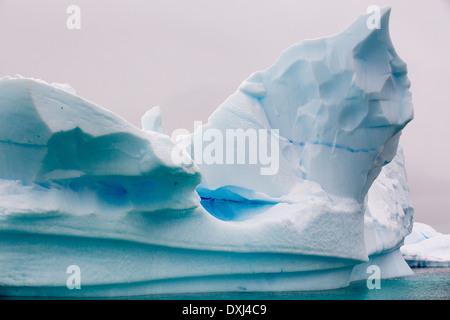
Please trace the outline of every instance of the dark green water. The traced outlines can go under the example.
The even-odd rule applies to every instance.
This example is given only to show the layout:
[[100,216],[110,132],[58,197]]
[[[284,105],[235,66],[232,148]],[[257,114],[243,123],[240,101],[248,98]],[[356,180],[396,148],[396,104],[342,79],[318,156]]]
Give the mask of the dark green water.
[[152,295],[139,297],[138,299],[203,300],[450,300],[450,268],[421,268],[413,270],[415,275],[398,278],[381,280],[381,289],[368,289],[365,281],[361,281],[353,283],[348,287],[340,289],[332,290],[308,292],[285,292],[263,293],[240,292],[226,293],[189,294],[165,295]]

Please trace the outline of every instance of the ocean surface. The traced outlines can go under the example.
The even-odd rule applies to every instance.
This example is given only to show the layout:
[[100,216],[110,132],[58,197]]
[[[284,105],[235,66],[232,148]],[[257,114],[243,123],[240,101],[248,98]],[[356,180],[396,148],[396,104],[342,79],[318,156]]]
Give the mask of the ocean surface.
[[360,281],[352,283],[349,287],[333,290],[306,292],[282,292],[260,293],[244,292],[222,293],[218,293],[162,295],[151,295],[138,297],[133,299],[186,300],[450,300],[450,268],[413,268],[414,275],[398,278],[381,280],[381,288],[369,290],[365,281]]

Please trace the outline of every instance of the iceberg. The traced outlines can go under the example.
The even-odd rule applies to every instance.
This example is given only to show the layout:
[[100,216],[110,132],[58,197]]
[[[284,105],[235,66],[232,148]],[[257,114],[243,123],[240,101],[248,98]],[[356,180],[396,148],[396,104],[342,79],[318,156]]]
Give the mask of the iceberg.
[[[76,95],[70,86],[19,77],[4,77],[0,81],[0,295],[19,296],[97,297],[190,292],[233,291],[277,291],[320,290],[344,287],[367,276],[367,266],[379,264],[384,278],[410,274],[410,270],[399,251],[405,236],[411,231],[413,210],[409,197],[403,156],[398,144],[402,130],[413,117],[406,65],[397,55],[390,40],[388,25],[390,8],[381,8],[380,29],[367,27],[368,14],[360,17],[344,31],[331,37],[304,41],[287,49],[271,67],[250,76],[211,116],[207,124],[200,126],[191,134],[177,140],[169,138],[162,124],[159,106],[144,114],[141,130],[116,115]],[[70,286],[72,272],[78,271],[78,287]]]
[[450,267],[450,235],[446,234],[442,234],[438,232],[431,227],[423,223],[415,222],[411,233],[404,239],[404,244],[400,249],[403,256],[407,263],[412,267]]

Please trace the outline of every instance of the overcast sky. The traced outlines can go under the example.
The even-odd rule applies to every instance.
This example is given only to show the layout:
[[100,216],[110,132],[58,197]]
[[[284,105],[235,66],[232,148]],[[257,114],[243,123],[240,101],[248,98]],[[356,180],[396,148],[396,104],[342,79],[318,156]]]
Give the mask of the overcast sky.
[[[392,5],[390,30],[393,43],[400,57],[407,63],[416,118],[405,128],[401,142],[404,146],[412,199],[415,206],[415,220],[429,224],[441,232],[450,233],[450,169],[450,148],[447,141],[450,136],[449,116],[450,112],[450,0],[419,1],[331,0],[311,1],[289,0],[166,0],[154,1],[146,0],[0,0],[0,76],[17,74],[43,79],[49,82],[70,83],[81,96],[113,111],[137,126],[146,110],[156,105],[161,106],[164,123],[169,132],[177,128],[185,128],[192,131],[195,119],[206,122],[209,115],[253,72],[269,67],[284,49],[304,39],[328,36],[337,33],[350,24],[371,5]],[[74,4],[81,8],[81,30],[70,30],[66,27],[67,7]]]

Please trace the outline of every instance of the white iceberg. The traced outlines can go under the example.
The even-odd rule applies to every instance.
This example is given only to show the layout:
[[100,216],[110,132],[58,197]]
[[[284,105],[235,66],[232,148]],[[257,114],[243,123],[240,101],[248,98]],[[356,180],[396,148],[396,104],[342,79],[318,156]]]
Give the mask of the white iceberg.
[[[110,296],[161,293],[223,291],[281,291],[329,289],[347,286],[350,282],[364,278],[367,264],[380,264],[383,277],[392,277],[411,273],[398,250],[410,231],[413,211],[410,201],[402,155],[397,146],[401,131],[413,116],[406,65],[396,54],[389,37],[388,26],[389,8],[382,8],[381,29],[369,29],[365,23],[369,15],[363,15],[344,32],[328,38],[304,41],[286,50],[273,66],[250,77],[211,117],[208,123],[183,140],[187,153],[164,134],[159,107],[144,115],[142,131],[114,114],[75,95],[68,87],[22,78],[2,78],[0,82],[0,295],[75,296]],[[267,150],[277,163],[259,160],[254,163],[221,163],[197,161],[195,145],[209,150],[203,132],[227,135],[227,129],[248,130],[267,133],[268,141],[278,141]],[[68,268],[74,265],[80,270],[81,290],[67,288]],[[181,161],[174,161],[173,150],[180,150]]]
[[404,258],[411,267],[450,267],[450,235],[446,234],[441,234],[426,224],[415,222],[411,233],[405,239],[404,244],[400,249]]

